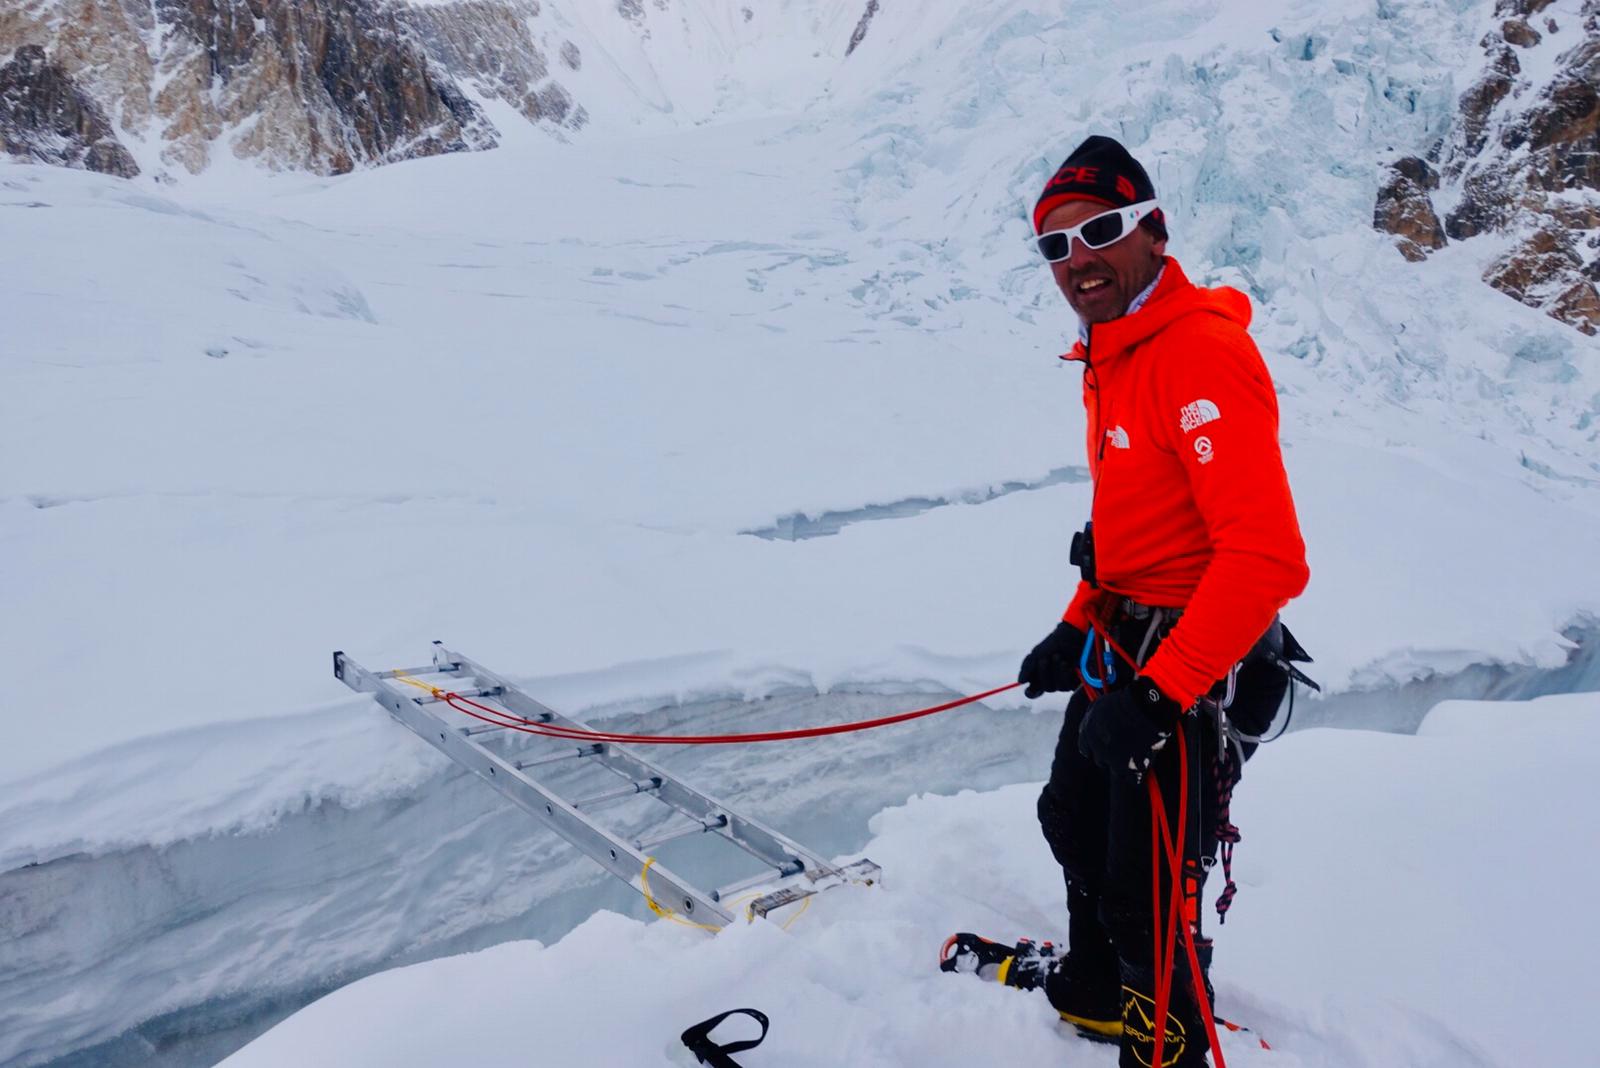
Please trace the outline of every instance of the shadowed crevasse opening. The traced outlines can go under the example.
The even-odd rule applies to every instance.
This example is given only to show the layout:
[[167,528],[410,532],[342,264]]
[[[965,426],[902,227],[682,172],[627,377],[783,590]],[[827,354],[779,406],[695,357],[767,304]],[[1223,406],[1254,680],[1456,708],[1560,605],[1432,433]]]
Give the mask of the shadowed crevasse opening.
[[1063,483],[1080,483],[1089,481],[1088,469],[1078,466],[1054,468],[1042,478],[1031,481],[1007,481],[976,490],[935,497],[914,496],[883,504],[873,504],[846,510],[826,510],[815,516],[797,512],[782,516],[768,527],[742,530],[738,533],[770,540],[794,541],[837,534],[847,526],[861,522],[913,517],[936,508],[957,504],[982,504],[1016,492],[1036,490]]

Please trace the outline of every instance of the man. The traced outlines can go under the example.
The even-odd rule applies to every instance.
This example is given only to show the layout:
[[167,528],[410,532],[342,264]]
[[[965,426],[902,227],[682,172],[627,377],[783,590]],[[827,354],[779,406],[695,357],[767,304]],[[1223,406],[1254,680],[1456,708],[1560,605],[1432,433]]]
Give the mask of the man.
[[[1083,141],[1049,180],[1033,211],[1036,241],[1079,324],[1079,341],[1066,359],[1082,364],[1093,494],[1091,525],[1075,543],[1074,559],[1085,573],[1060,623],[1021,663],[1027,698],[1072,690],[1049,780],[1037,802],[1041,828],[1066,877],[1070,938],[1065,956],[1024,941],[1012,949],[966,934],[948,940],[942,966],[1044,991],[1061,1016],[1087,1035],[1119,1042],[1121,1068],[1152,1068],[1157,1043],[1164,1068],[1206,1065],[1209,983],[1194,983],[1182,943],[1173,947],[1168,925],[1177,921],[1197,948],[1197,970],[1209,967],[1210,945],[1199,932],[1197,900],[1220,837],[1237,839],[1225,809],[1249,740],[1266,730],[1288,685],[1289,660],[1301,653],[1275,618],[1280,608],[1303,590],[1310,575],[1277,439],[1276,397],[1267,369],[1249,336],[1250,300],[1232,288],[1196,288],[1166,251],[1166,222],[1145,169],[1114,139],[1096,136]],[[1178,921],[1167,913],[1178,866],[1184,908]],[[1174,858],[1161,837],[1162,822],[1181,840]],[[1154,842],[1168,861],[1151,870]],[[1218,745],[1221,732],[1233,732],[1235,743]]]

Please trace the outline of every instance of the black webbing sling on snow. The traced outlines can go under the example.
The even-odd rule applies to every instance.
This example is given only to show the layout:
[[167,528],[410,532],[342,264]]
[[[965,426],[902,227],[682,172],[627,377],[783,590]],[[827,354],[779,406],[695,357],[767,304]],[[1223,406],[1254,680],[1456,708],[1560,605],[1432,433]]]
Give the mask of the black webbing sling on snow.
[[[741,1068],[732,1058],[730,1054],[745,1051],[759,1046],[766,1036],[769,1026],[768,1016],[758,1010],[747,1008],[738,1008],[719,1014],[689,1028],[682,1033],[682,1041],[701,1063],[716,1068]],[[740,1014],[749,1016],[759,1023],[761,1030],[760,1035],[755,1038],[720,1044],[713,1042],[709,1033],[729,1017]]]

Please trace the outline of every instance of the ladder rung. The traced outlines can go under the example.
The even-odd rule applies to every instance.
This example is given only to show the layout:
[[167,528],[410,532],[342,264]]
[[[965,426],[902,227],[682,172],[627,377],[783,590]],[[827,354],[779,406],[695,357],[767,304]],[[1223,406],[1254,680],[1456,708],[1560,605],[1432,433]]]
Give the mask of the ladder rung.
[[[485,697],[495,697],[504,692],[500,687],[492,687],[484,688],[472,687],[448,691],[451,695],[468,698]],[[435,703],[446,700],[446,698],[430,694],[420,694],[412,698],[413,702],[420,705]]]
[[401,676],[416,677],[421,676],[453,673],[455,669],[446,670],[434,664],[430,665],[381,671],[371,673],[373,677],[380,679],[393,679]]
[[641,851],[646,851],[670,841],[726,827],[728,821],[725,815],[719,814],[712,819],[695,821],[687,826],[671,831],[666,831],[636,840],[635,847]]
[[569,759],[586,757],[602,753],[604,749],[603,743],[595,743],[581,746],[568,751],[532,760],[514,762],[514,767],[519,770],[557,762]]
[[803,862],[796,858],[791,858],[791,862],[781,867],[773,867],[750,877],[727,885],[711,893],[713,900],[721,901],[730,896],[801,873],[805,870]]
[[468,737],[492,732],[496,731],[509,729],[507,725],[483,724],[483,725],[463,727],[458,728],[458,732],[462,735]]
[[662,780],[653,777],[647,780],[635,781],[624,787],[590,796],[571,802],[573,808],[584,808],[657,790],[662,784]]

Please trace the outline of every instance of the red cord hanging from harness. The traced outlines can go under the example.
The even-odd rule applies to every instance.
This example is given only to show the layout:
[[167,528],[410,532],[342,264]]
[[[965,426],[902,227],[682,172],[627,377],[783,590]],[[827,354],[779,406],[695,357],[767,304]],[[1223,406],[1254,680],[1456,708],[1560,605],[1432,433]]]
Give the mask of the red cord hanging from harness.
[[[1199,882],[1184,870],[1185,831],[1187,824],[1188,761],[1185,730],[1181,720],[1175,727],[1179,760],[1177,835],[1171,831],[1155,772],[1146,772],[1146,784],[1151,807],[1152,893],[1152,922],[1156,975],[1153,1065],[1163,1064],[1163,1049],[1175,964],[1175,947],[1180,933],[1189,963],[1194,1000],[1200,1010],[1216,1068],[1226,1068],[1214,1017],[1194,939],[1198,918]],[[1163,854],[1171,875],[1170,903],[1162,921],[1160,885]],[[1179,913],[1184,914],[1180,932]]]
[[[1172,833],[1156,775],[1152,769],[1144,774],[1151,811],[1151,855],[1153,958],[1155,973],[1155,1005],[1153,1066],[1162,1063],[1181,912],[1183,916],[1181,934],[1191,972],[1194,999],[1200,1011],[1217,1068],[1226,1068],[1194,936],[1198,923],[1200,879],[1184,871],[1185,834],[1188,817],[1188,744],[1181,715],[1175,726],[1179,773],[1177,836]],[[1140,661],[1128,655],[1098,618],[1091,614],[1094,629],[1105,648],[1128,664],[1137,666]],[[1161,876],[1163,860],[1171,874],[1170,904],[1163,910],[1161,898]],[[1091,696],[1098,697],[1100,693],[1090,686]]]

